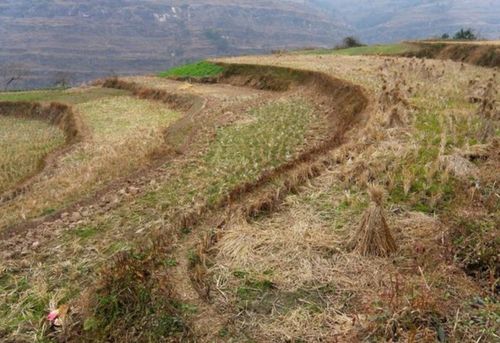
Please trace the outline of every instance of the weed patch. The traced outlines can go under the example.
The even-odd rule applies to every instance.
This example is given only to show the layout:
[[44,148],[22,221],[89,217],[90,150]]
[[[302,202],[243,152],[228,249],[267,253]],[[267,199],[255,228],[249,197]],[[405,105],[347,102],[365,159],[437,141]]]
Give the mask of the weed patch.
[[137,254],[123,253],[117,258],[115,266],[107,270],[101,275],[100,282],[93,290],[89,302],[85,307],[88,312],[84,316],[83,328],[80,334],[88,340],[110,340],[127,336],[143,341],[152,340],[156,341],[167,338],[179,337],[179,339],[187,334],[187,328],[183,316],[194,313],[195,309],[176,300],[168,285],[168,276],[163,274],[159,275],[151,275],[145,270],[157,270],[157,262],[145,254]]
[[[491,278],[500,279],[500,271],[498,257],[498,252],[500,248],[500,238],[498,235],[498,223],[493,217],[487,218],[462,218],[458,217],[453,220],[453,226],[452,241],[455,248],[455,257],[458,262],[462,264],[466,271],[470,274],[477,277],[486,279]],[[497,292],[500,285],[492,285],[492,292]]]

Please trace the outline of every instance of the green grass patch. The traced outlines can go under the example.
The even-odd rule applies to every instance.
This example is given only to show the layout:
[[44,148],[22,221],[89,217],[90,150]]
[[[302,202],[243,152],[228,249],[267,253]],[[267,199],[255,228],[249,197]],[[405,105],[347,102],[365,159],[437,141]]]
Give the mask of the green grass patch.
[[82,228],[78,228],[73,231],[71,231],[73,234],[82,239],[87,239],[92,237],[97,234],[99,230],[97,228],[93,227],[80,227]]
[[215,204],[235,186],[244,182],[255,180],[266,169],[271,169],[292,158],[298,147],[303,144],[307,130],[313,119],[312,107],[301,101],[281,102],[268,105],[252,110],[249,114],[251,120],[243,124],[221,128],[217,132],[216,141],[209,147],[208,151],[200,161],[193,161],[179,178],[161,188],[158,192],[150,193],[142,200],[145,205],[160,207],[164,209],[175,207],[181,204],[185,206],[195,202],[207,201],[211,204]]
[[295,52],[293,53],[300,54],[322,54],[343,55],[347,56],[364,55],[397,55],[412,51],[415,48],[407,44],[388,44],[386,45],[379,45],[365,46],[342,49],[326,49],[304,50]]
[[[439,171],[437,167],[442,134],[445,124],[441,119],[439,112],[435,109],[420,110],[416,115],[415,132],[415,137],[418,143],[415,150],[410,152],[396,165],[395,182],[394,186],[390,191],[390,198],[393,203],[405,203],[411,206],[413,210],[429,213],[433,213],[447,206],[453,196],[455,179]],[[451,144],[446,150],[450,150],[452,148]],[[407,188],[405,191],[405,183]]]
[[216,76],[220,74],[224,71],[223,67],[210,62],[205,61],[201,61],[196,63],[188,64],[173,68],[163,72],[159,73],[159,77],[207,77]]
[[13,101],[36,102],[58,102],[70,104],[77,104],[95,100],[106,97],[119,96],[128,94],[127,91],[115,89],[94,87],[95,88],[77,89],[63,89],[45,90],[27,91],[5,92],[0,92],[0,101]]

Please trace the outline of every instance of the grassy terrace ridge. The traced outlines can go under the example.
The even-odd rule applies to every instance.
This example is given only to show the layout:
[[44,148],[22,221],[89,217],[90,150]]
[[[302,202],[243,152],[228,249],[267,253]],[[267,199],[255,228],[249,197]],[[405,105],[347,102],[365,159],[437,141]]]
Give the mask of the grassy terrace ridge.
[[309,55],[322,54],[343,55],[347,56],[364,55],[400,55],[404,53],[409,52],[415,49],[412,45],[403,43],[399,43],[398,44],[394,44],[376,45],[355,47],[351,48],[337,49],[322,49],[302,50],[294,51],[293,54]]
[[207,61],[201,61],[196,63],[188,64],[184,65],[167,70],[158,74],[161,77],[193,77],[197,78],[218,76],[220,74],[224,71],[223,67]]
[[74,89],[53,89],[45,90],[23,91],[0,92],[0,101],[14,101],[37,102],[47,103],[50,102],[59,102],[69,104],[76,104],[97,99],[104,97],[117,96],[126,94],[128,93],[122,90],[94,87],[88,87],[90,88]]
[[58,128],[48,123],[40,121],[23,118],[8,117],[0,116],[0,193],[7,190],[17,183],[36,172],[39,168],[45,156],[59,147],[64,146],[65,138],[64,133]]

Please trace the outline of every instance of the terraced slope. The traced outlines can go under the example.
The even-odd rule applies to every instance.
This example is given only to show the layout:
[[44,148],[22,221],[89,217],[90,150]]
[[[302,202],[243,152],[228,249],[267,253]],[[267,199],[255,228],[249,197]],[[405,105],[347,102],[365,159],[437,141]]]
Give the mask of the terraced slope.
[[[3,231],[0,294],[0,314],[7,319],[0,324],[0,339],[29,342],[34,337],[47,340],[89,341],[331,341],[440,340],[473,341],[496,338],[498,312],[496,263],[498,206],[498,117],[490,105],[498,100],[490,70],[448,62],[373,57],[278,55],[220,60],[223,72],[211,81],[218,84],[193,84],[151,77],[106,80],[102,85],[127,92],[127,96],[77,105],[95,137],[108,137],[107,125],[101,125],[109,110],[119,108],[123,99],[146,100],[175,108],[184,115],[162,132],[164,146],[157,163],[102,188],[97,196],[42,219],[7,228]],[[386,218],[398,249],[390,257],[368,256],[351,247],[365,210],[384,205],[380,214]],[[368,209],[367,188],[370,183],[378,184],[386,192]],[[136,116],[132,113],[124,116],[135,120],[124,127],[125,132],[137,128]],[[57,321],[43,320],[48,311],[56,311]]]
[[[209,86],[191,87],[188,92],[206,95],[206,106],[193,116],[205,118],[195,123],[189,118],[188,122],[196,127],[196,138],[180,157],[138,179],[130,186],[119,192],[109,192],[104,198],[69,215],[65,214],[55,221],[48,221],[28,231],[10,231],[11,238],[3,242],[8,263],[3,290],[6,299],[2,308],[5,314],[10,307],[19,304],[26,309],[21,315],[12,317],[4,324],[3,331],[8,332],[17,326],[20,340],[40,330],[31,321],[41,315],[39,304],[47,303],[52,294],[59,294],[55,302],[59,304],[72,300],[78,308],[74,293],[90,285],[90,295],[95,294],[92,274],[104,266],[101,277],[112,267],[101,264],[114,255],[122,255],[159,229],[160,237],[170,237],[177,222],[186,229],[207,211],[223,207],[228,201],[234,202],[239,196],[270,182],[272,177],[292,169],[296,163],[310,162],[309,147],[320,147],[331,140],[332,132],[325,130],[334,123],[324,115],[332,110],[317,108],[315,102],[311,103],[306,88],[291,89],[284,93],[246,90],[240,99],[232,97],[238,86],[215,86],[218,96],[210,96]],[[83,336],[103,338],[102,333],[113,337],[124,332],[120,324],[109,328],[105,322],[113,317],[102,318],[99,307],[87,306],[83,309],[95,311],[87,314],[85,321],[88,332],[80,332]],[[123,88],[131,88],[138,96],[170,99],[167,93],[142,89],[139,84],[114,83]],[[42,279],[48,282],[46,291],[40,293],[32,289],[18,288],[19,281],[28,278],[33,284]],[[25,261],[45,260],[43,270],[31,264],[29,275],[26,268],[16,269],[20,254],[27,256]],[[139,338],[164,336],[165,332],[146,330],[137,333]],[[66,269],[69,265],[51,254],[56,249],[72,261],[71,271]],[[149,315],[152,326],[161,318]],[[83,247],[89,243],[96,249],[88,250]],[[189,298],[181,299],[189,309]],[[129,318],[123,318],[123,324],[130,325]],[[156,80],[155,82],[169,84],[167,80]],[[316,79],[310,75],[305,77],[312,82]],[[250,80],[253,75],[249,74],[242,77]],[[164,308],[159,304],[158,316]],[[19,246],[21,236],[24,247]],[[222,98],[220,92],[228,93]],[[188,241],[196,237],[187,236]],[[347,87],[339,95],[351,88]],[[184,272],[184,280],[189,281]],[[64,248],[59,244],[65,241]]]
[[500,41],[473,41],[469,42],[465,41],[426,41],[422,42],[415,42],[411,44],[418,48],[415,52],[409,51],[408,53],[419,57],[423,57],[447,60],[447,59],[462,62],[473,64],[486,67],[500,67]]
[[[113,180],[129,175],[150,161],[150,156],[161,149],[163,144],[162,130],[179,117],[177,113],[168,109],[163,105],[126,96],[124,92],[103,89],[103,92],[93,88],[84,90],[45,92],[37,94],[26,93],[26,98],[47,102],[55,100],[64,101],[69,104],[73,103],[72,112],[82,124],[82,140],[48,166],[28,184],[5,197],[0,212],[2,213],[0,226],[4,227],[15,223],[18,218],[35,218],[41,215],[49,214],[83,197],[88,197]],[[22,100],[23,94],[7,94],[3,97],[19,96]]]
[[[416,340],[495,341],[498,328],[498,264],[495,254],[499,246],[499,228],[498,173],[493,171],[499,167],[498,142],[498,76],[488,69],[449,62],[380,57],[294,56],[285,55],[222,59],[227,63],[253,63],[321,71],[347,79],[367,87],[379,104],[366,128],[353,134],[352,144],[345,145],[329,156],[337,164],[299,194],[285,197],[283,209],[268,217],[255,220],[234,217],[212,235],[216,239],[199,242],[204,248],[205,288],[212,290],[208,297],[229,319],[223,334],[236,340],[283,341],[291,338],[306,341]],[[377,183],[385,189],[387,217],[400,250],[391,258],[366,257],[350,250],[348,244],[359,226],[363,212],[368,207],[367,183]],[[470,188],[470,182],[477,182],[483,185]],[[491,111],[480,104],[491,103]]]

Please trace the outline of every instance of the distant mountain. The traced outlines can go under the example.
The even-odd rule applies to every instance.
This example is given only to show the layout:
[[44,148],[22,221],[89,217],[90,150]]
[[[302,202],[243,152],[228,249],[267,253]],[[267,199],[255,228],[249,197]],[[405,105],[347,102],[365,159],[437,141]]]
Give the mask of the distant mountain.
[[463,27],[471,27],[484,38],[500,38],[500,0],[310,0],[310,3],[320,4],[325,10],[330,11],[333,7],[336,11],[337,19],[349,24],[359,37],[368,43],[381,42],[391,42],[409,39],[425,38],[446,33],[452,34]]
[[211,56],[261,53],[275,49],[314,46],[332,47],[346,35],[355,34],[368,43],[427,37],[457,30],[461,27],[473,27],[486,37],[498,37],[500,32],[500,0],[64,0],[2,0],[0,4],[0,90],[15,74],[23,77],[9,83],[9,88],[42,87],[69,82],[74,83],[112,74],[132,74],[154,72],[182,63]]
[[139,0],[70,0],[66,1],[46,0],[9,0],[0,2],[0,65],[29,70],[29,74],[12,85],[16,87],[30,87],[48,86],[58,82],[63,78],[78,82],[105,75],[153,72],[184,62],[216,55],[250,54],[280,48],[294,48],[306,46],[331,46],[350,31],[345,23],[333,21],[330,15],[319,8],[303,2],[267,0],[185,0],[179,1]]

